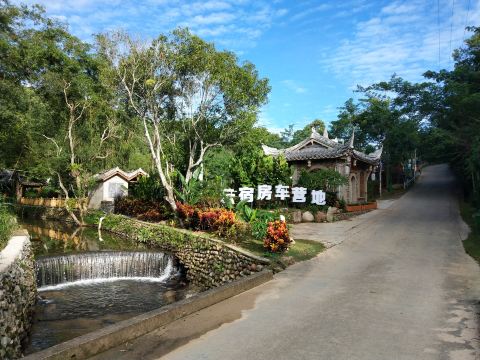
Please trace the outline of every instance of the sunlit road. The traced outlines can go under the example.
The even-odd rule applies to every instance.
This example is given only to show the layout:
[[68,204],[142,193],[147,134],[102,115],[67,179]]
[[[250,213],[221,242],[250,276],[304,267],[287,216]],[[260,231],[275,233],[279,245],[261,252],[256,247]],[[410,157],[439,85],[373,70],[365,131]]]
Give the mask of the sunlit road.
[[[224,302],[216,308],[205,309],[210,315],[197,314],[195,326],[199,326],[225,314],[238,312],[238,316],[227,323],[192,335],[171,352],[162,351],[162,340],[166,335],[156,334],[133,342],[127,351],[120,353],[113,349],[99,358],[135,358],[152,359],[164,355],[164,359],[192,360],[207,359],[366,359],[478,359],[478,302],[480,298],[480,274],[478,265],[464,252],[460,238],[465,235],[465,227],[460,219],[453,180],[447,166],[426,167],[420,183],[386,210],[379,210],[367,220],[348,230],[346,240],[312,260],[295,265],[276,275],[273,281]],[[167,331],[169,339],[175,338],[174,330]],[[189,327],[190,316],[183,325]]]

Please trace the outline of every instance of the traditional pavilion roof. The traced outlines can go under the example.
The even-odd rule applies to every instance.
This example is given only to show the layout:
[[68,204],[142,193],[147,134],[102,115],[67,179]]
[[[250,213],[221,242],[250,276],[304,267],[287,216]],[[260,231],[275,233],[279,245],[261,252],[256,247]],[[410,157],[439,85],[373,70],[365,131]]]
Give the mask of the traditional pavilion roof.
[[341,143],[336,139],[330,139],[326,130],[321,136],[313,127],[310,137],[291,147],[284,149],[278,149],[262,145],[265,155],[271,155],[273,156],[284,155],[287,161],[295,161],[329,159],[333,159],[351,156],[355,159],[373,165],[378,164],[382,153],[382,147],[373,153],[368,155],[353,148],[354,135],[353,132],[348,144]]

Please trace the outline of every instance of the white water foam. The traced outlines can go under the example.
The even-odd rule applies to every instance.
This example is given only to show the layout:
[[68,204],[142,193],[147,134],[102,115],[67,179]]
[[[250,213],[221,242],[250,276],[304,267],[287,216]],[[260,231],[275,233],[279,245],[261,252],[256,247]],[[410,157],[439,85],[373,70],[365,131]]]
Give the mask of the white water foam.
[[94,284],[102,283],[106,283],[126,280],[133,281],[151,282],[155,282],[159,283],[164,282],[173,275],[174,268],[173,267],[173,263],[171,259],[169,259],[167,264],[162,275],[158,277],[120,277],[98,278],[78,280],[70,282],[62,283],[54,285],[42,286],[37,289],[38,292],[59,290],[74,286],[86,286]]

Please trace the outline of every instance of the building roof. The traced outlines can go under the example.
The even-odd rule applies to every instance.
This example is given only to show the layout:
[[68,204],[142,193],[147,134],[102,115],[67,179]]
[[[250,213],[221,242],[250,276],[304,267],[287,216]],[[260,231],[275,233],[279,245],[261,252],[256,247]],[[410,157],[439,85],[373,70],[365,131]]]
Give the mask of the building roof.
[[129,172],[123,170],[118,167],[116,167],[105,171],[98,174],[95,174],[94,177],[97,181],[101,181],[104,182],[115,176],[118,176],[122,178],[127,181],[130,181],[136,178],[140,175],[144,176],[148,176],[148,173],[144,171],[144,170],[140,168],[133,171]]
[[333,159],[350,156],[358,160],[375,166],[379,161],[382,153],[382,147],[373,153],[368,155],[353,148],[354,135],[353,132],[348,144],[344,144],[335,139],[328,139],[328,131],[324,131],[323,137],[312,127],[312,132],[309,138],[306,139],[297,144],[286,149],[278,149],[262,145],[263,150],[265,155],[277,156],[283,154],[287,161],[318,160],[321,159]]

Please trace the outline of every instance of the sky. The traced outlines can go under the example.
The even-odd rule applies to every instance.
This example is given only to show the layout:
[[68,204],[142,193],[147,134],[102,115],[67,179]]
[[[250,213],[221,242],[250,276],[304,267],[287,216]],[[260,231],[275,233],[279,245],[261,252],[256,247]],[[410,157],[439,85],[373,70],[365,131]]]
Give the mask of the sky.
[[465,26],[480,26],[480,0],[406,0],[402,1],[334,0],[327,1],[299,0],[207,0],[203,1],[173,0],[29,0],[20,2],[27,4],[39,3],[46,8],[47,14],[67,23],[71,32],[85,41],[92,42],[93,34],[119,29],[123,29],[138,37],[148,40],[179,27],[187,27],[194,33],[208,41],[214,42],[218,49],[233,51],[241,61],[247,60],[255,64],[261,77],[269,78],[271,89],[268,104],[263,107],[259,116],[259,124],[278,132],[292,124],[297,130],[318,117],[328,123],[336,119],[338,109],[349,98],[359,96],[354,91],[358,85],[367,85],[390,78],[394,74],[410,81],[421,81],[423,73],[428,70],[451,69],[453,65],[451,54],[469,35]]

